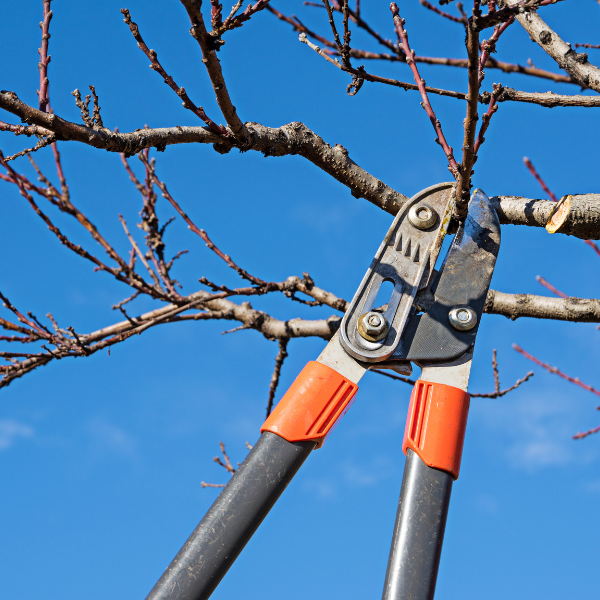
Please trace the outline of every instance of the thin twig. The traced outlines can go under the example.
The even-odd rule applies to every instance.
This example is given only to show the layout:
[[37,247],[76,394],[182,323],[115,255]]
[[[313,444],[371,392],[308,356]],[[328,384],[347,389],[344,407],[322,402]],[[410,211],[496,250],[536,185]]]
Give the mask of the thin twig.
[[536,280],[543,286],[549,290],[556,295],[563,298],[567,298],[568,296],[556,288],[552,285],[546,280],[540,276],[536,276]]
[[528,372],[526,376],[516,381],[514,385],[504,390],[500,390],[500,384],[496,349],[493,350],[492,362],[494,381],[494,392],[490,393],[470,393],[471,397],[489,398],[494,399],[499,398],[518,388],[521,385],[530,379],[534,374],[532,371]]
[[217,103],[235,139],[245,145],[249,142],[249,134],[244,124],[239,117],[230,97],[223,75],[220,63],[216,53],[219,46],[215,46],[213,38],[208,34],[200,8],[202,0],[181,0],[188,14],[192,26],[190,32],[199,44],[202,54],[204,64],[216,95]]
[[421,5],[428,9],[445,18],[454,22],[460,23],[464,25],[467,25],[467,20],[464,16],[458,17],[452,15],[448,13],[441,10],[435,6],[431,4],[426,0],[419,0]]
[[[464,132],[462,161],[457,178],[456,195],[456,200],[453,211],[454,217],[460,220],[464,219],[467,213],[470,196],[472,171],[476,158],[475,145],[476,129],[478,118],[478,102],[480,85],[479,76],[479,32],[470,20],[466,29],[467,33],[467,53],[469,62],[468,71],[467,111],[464,123]],[[473,19],[477,18],[481,13],[478,1],[474,0]]]
[[546,363],[544,363],[515,344],[513,344],[513,348],[518,352],[536,364],[542,367],[551,373],[555,374],[564,379],[579,386],[580,387],[600,397],[600,391],[580,381],[580,379],[571,377],[563,373],[557,368],[553,367]]
[[523,160],[525,164],[528,169],[538,182],[544,191],[550,198],[552,201],[557,202],[558,200],[556,196],[553,193],[548,187],[545,182],[541,177],[536,170],[528,157],[524,157]]
[[[188,225],[189,229],[195,233],[203,239],[208,247],[227,263],[233,269],[243,278],[257,285],[265,285],[268,283],[263,280],[253,276],[236,264],[229,255],[223,253],[210,239],[207,234],[203,229],[199,229],[182,209],[168,191],[166,185],[157,177],[156,173],[152,172],[152,176],[156,184],[161,190],[163,197],[168,200]],[[144,164],[148,164],[147,159],[142,156],[141,159]]]
[[156,52],[148,48],[141,35],[137,24],[131,20],[130,14],[127,9],[121,9],[125,22],[129,27],[139,47],[151,61],[150,67],[161,75],[166,83],[183,101],[183,106],[198,116],[215,133],[225,136],[227,135],[226,129],[218,125],[207,116],[203,108],[194,104],[187,94],[184,88],[177,85],[174,80],[164,69],[158,60]]
[[40,78],[40,89],[38,90],[39,110],[43,112],[49,112],[49,80],[47,75],[48,65],[50,62],[51,58],[48,52],[49,39],[50,39],[49,27],[53,14],[50,8],[51,0],[43,0],[43,20],[39,23],[42,30],[42,38],[41,45],[38,51],[40,58],[38,65]]
[[404,25],[404,20],[399,15],[399,11],[398,7],[395,3],[391,3],[390,7],[397,33],[401,41],[402,49],[407,58],[407,62],[412,72],[423,101],[422,106],[426,112],[432,124],[437,135],[436,141],[443,149],[448,161],[450,170],[456,177],[458,174],[458,166],[453,154],[453,150],[448,144],[443,133],[440,121],[437,118],[430,104],[425,86],[425,80],[420,77],[418,69],[413,59],[414,53],[409,46],[408,37]]
[[267,408],[266,413],[267,419],[272,412],[274,398],[279,382],[282,366],[288,355],[287,350],[287,345],[290,339],[278,339],[279,350],[275,362],[274,370],[270,381]]

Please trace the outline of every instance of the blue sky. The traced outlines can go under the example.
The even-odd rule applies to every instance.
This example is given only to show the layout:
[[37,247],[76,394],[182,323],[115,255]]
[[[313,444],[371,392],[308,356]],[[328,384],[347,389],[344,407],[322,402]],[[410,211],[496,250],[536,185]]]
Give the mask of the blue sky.
[[[222,336],[229,323],[199,323],[155,328],[91,359],[67,360],[42,368],[0,391],[0,598],[80,600],[143,598],[219,492],[201,488],[200,481],[226,482],[226,473],[211,461],[223,440],[234,462],[242,460],[262,424],[276,347],[253,330]],[[533,367],[535,378],[501,400],[473,399],[461,475],[454,487],[436,597],[459,600],[591,597],[600,583],[597,566],[600,437],[574,442],[570,436],[600,423],[596,397],[534,366],[512,350],[512,343],[598,388],[599,332],[595,325],[540,322],[485,315],[477,342],[471,392],[492,391],[491,353],[497,347],[502,384],[510,385]],[[311,457],[213,596],[217,600],[233,598],[377,597],[381,592],[404,462],[401,445],[410,388],[373,374],[364,377],[356,403],[324,447]],[[392,220],[299,157],[265,158],[256,153],[218,155],[210,147],[178,146],[158,155],[158,172],[189,216],[246,269],[264,279],[279,280],[308,271],[319,285],[349,300]],[[349,79],[300,43],[287,26],[264,11],[242,28],[229,33],[220,56],[231,94],[242,119],[274,126],[301,120],[331,144],[342,143],[356,162],[407,196],[450,177],[417,95],[367,83],[354,98],[344,93]],[[119,2],[53,2],[50,75],[52,107],[64,118],[79,120],[71,90],[96,85],[105,125],[127,131],[140,127],[198,124],[149,66],[122,20]],[[59,245],[14,189],[2,183],[0,288],[20,309],[42,316],[50,311],[62,325],[89,332],[121,319],[110,307],[128,292]],[[505,103],[494,117],[476,167],[474,184],[488,193],[544,197],[521,161],[528,155],[557,195],[598,191],[598,148],[590,134],[599,125],[596,111],[549,109]],[[539,274],[571,296],[597,297],[599,258],[580,240],[507,225],[492,287],[505,292],[547,293],[534,279]],[[141,206],[117,156],[73,144],[60,144],[73,201],[123,253],[129,251],[117,214],[133,223]],[[219,122],[217,108],[182,6],[178,3],[133,1],[127,5],[147,42],[179,84]],[[14,90],[22,100],[35,105],[41,2],[5,4],[1,21],[2,89]],[[166,239],[171,253],[188,248],[176,271],[187,293],[199,289],[198,276],[233,285],[240,281],[177,220]],[[437,56],[462,56],[460,25],[444,23],[414,2],[400,5],[416,53]],[[545,9],[544,16],[568,41],[597,43],[597,4],[574,0]],[[498,43],[499,58],[555,70],[551,60],[514,24]],[[318,340],[291,340],[278,398],[308,360],[316,358],[324,344]],[[451,145],[460,149],[464,106],[451,99],[431,98]],[[281,298],[264,298],[251,303],[281,318],[330,316],[330,308],[309,309]],[[577,93],[575,88],[488,71],[484,88],[496,81],[523,90]],[[465,71],[432,67],[421,70],[429,85],[464,90]],[[284,0],[274,5],[326,33],[322,11]],[[393,36],[387,7],[365,6],[362,10],[385,36]],[[411,82],[407,65],[366,65],[372,71]],[[63,230],[92,250],[98,248],[62,216],[49,212]],[[6,154],[22,149],[25,140],[3,133],[0,145]],[[50,152],[39,152],[39,162],[53,174]],[[26,159],[18,159],[15,168],[31,175]],[[355,47],[374,47],[356,32]],[[158,215],[168,219],[173,210],[161,203]],[[155,305],[141,300],[139,313]]]

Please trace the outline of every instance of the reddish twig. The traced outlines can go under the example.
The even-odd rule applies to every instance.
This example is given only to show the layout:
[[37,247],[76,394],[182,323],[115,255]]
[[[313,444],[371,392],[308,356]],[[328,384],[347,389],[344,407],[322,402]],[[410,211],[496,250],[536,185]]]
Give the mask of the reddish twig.
[[474,151],[475,157],[474,162],[476,162],[478,157],[478,152],[485,139],[485,135],[489,126],[492,117],[498,108],[497,104],[498,98],[501,94],[504,88],[501,84],[493,84],[493,91],[490,98],[487,112],[482,117],[482,123],[475,144]]
[[[322,36],[319,35],[308,28],[299,20],[297,16],[289,17],[285,15],[270,5],[267,5],[267,10],[273,14],[279,19],[291,25],[293,29],[299,33],[303,33],[317,40],[321,43],[331,48],[336,48],[335,43]],[[317,6],[324,8],[321,4]]]
[[591,49],[600,49],[600,44],[595,44],[597,45],[587,43],[583,43],[581,44],[577,43],[576,42],[575,47],[581,47]]
[[452,15],[441,10],[435,6],[431,4],[426,0],[420,0],[420,4],[437,14],[449,20],[465,25],[467,24],[467,20],[464,16],[458,17]]
[[43,0],[43,19],[40,24],[42,31],[42,40],[41,45],[38,51],[40,58],[38,65],[40,77],[40,89],[38,90],[39,110],[43,112],[49,112],[49,80],[47,74],[48,65],[51,59],[48,53],[49,37],[50,39],[49,27],[53,14],[50,8],[51,0]]
[[[236,28],[240,27],[256,13],[266,8],[270,0],[259,0],[254,4],[249,4],[245,11],[236,16],[236,13],[242,5],[242,1],[240,0],[234,6],[229,16],[219,25],[215,25],[214,6],[217,2],[210,0],[213,7],[211,10],[211,25],[213,29],[211,35],[218,39],[227,31]],[[220,11],[217,16],[220,18]]]
[[440,121],[437,118],[430,104],[425,86],[425,81],[420,77],[417,66],[413,59],[414,54],[409,45],[408,36],[404,27],[404,20],[399,15],[399,11],[398,7],[395,3],[391,3],[390,7],[398,36],[401,41],[402,48],[407,58],[407,62],[412,72],[423,101],[422,105],[428,116],[437,134],[436,142],[441,145],[447,158],[450,170],[455,176],[458,175],[458,166],[453,154],[453,150],[448,144],[443,133]]
[[223,24],[222,19],[222,6],[219,2],[219,0],[210,0],[211,8],[211,26],[213,29],[213,31],[221,28]]
[[[538,173],[531,162],[526,156],[522,159],[529,170],[541,186],[545,193],[549,196],[552,201],[557,202],[557,197],[553,193],[548,187],[545,182]],[[600,249],[593,241],[589,240],[583,240],[586,245],[590,246],[594,250],[599,257],[600,255]]]
[[582,439],[590,435],[600,432],[600,426],[589,430],[585,432],[575,434],[572,439]]
[[550,366],[549,364],[544,363],[535,357],[525,351],[515,344],[513,344],[513,348],[528,359],[552,373],[557,375],[562,378],[600,397],[600,391],[580,381],[580,379],[571,377],[561,372],[558,368]]
[[540,276],[536,276],[536,279],[541,285],[545,287],[553,293],[558,296],[563,298],[567,298],[568,296],[550,284],[550,283]]
[[228,472],[231,474],[235,473],[236,469],[232,465],[230,460],[226,452],[225,447],[223,442],[219,442],[220,449],[226,463],[223,463],[219,457],[214,457],[213,461],[222,466]]
[[[243,278],[257,285],[262,286],[267,285],[267,282],[250,274],[235,263],[229,255],[225,254],[212,242],[207,234],[203,229],[199,229],[182,209],[169,192],[165,184],[157,177],[156,173],[152,172],[152,176],[154,181],[161,191],[164,198],[167,199],[188,225],[189,229],[195,233],[205,241],[206,245],[222,259]],[[140,156],[143,163],[148,164],[146,157]]]
[[538,182],[544,191],[550,198],[552,201],[557,202],[557,198],[549,188],[541,177],[536,170],[528,157],[524,157],[523,160],[525,164],[528,169]]
[[494,399],[502,397],[512,391],[516,389],[531,378],[535,374],[531,371],[529,372],[522,378],[517,380],[514,385],[504,390],[500,390],[500,384],[497,359],[497,352],[495,348],[493,351],[492,363],[494,380],[494,392],[488,393],[470,393],[471,397],[489,398]]
[[462,162],[458,173],[456,189],[456,200],[453,211],[453,216],[459,220],[464,219],[467,213],[471,187],[472,170],[476,159],[475,142],[478,117],[478,104],[480,84],[479,77],[479,32],[472,22],[481,14],[479,0],[474,0],[473,17],[468,23],[466,29],[467,38],[466,43],[469,66],[468,71],[467,111],[463,126],[464,130]]
[[511,17],[509,20],[501,25],[496,26],[492,35],[488,40],[484,40],[481,44],[481,53],[479,63],[479,83],[481,84],[485,76],[484,68],[491,54],[496,52],[495,45],[501,35],[506,29],[509,26],[515,21],[515,17]]
[[223,127],[218,125],[207,116],[203,108],[195,105],[189,97],[183,87],[179,87],[171,76],[166,72],[157,58],[157,53],[153,50],[149,49],[143,39],[139,31],[137,24],[131,20],[129,10],[125,9],[120,9],[124,17],[124,22],[128,25],[139,47],[150,60],[151,62],[150,68],[159,73],[163,78],[165,82],[183,101],[183,106],[198,116],[214,132],[221,135],[227,136],[227,130]]

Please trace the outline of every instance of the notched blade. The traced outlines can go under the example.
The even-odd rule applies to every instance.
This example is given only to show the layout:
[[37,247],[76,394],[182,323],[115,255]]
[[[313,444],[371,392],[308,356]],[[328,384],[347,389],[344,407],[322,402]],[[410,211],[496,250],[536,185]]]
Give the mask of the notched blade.
[[[437,277],[431,286],[435,301],[426,313],[413,315],[409,320],[404,333],[390,361],[402,360],[418,363],[434,361],[447,361],[461,356],[474,344],[500,245],[500,225],[495,209],[487,196],[480,190],[475,190],[470,201],[468,217],[458,231]],[[448,313],[456,305],[467,305],[477,313],[477,325],[469,331],[458,331],[449,324]]]
[[[398,345],[413,304],[417,290],[432,271],[451,217],[454,183],[450,182],[429,187],[411,198],[398,214],[383,241],[343,319],[340,330],[340,341],[346,352],[356,359],[371,363],[383,361],[390,357]],[[357,330],[358,318],[379,305],[387,305],[385,316],[390,326],[388,336],[381,342],[369,342],[361,338]],[[412,206],[425,204],[431,207],[437,214],[436,222],[429,229],[423,230],[413,225],[407,216]],[[394,287],[390,298],[378,298],[378,293],[384,280],[392,282]]]

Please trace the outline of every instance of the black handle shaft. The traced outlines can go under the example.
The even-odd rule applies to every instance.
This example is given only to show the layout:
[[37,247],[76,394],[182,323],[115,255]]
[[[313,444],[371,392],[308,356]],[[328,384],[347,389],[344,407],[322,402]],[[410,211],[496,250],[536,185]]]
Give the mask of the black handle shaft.
[[383,594],[383,600],[433,600],[453,480],[452,474],[428,467],[415,452],[408,449],[407,456]]
[[145,600],[207,600],[310,453],[316,446],[316,442],[305,442],[291,443],[275,434],[265,431],[259,440],[151,591]]

